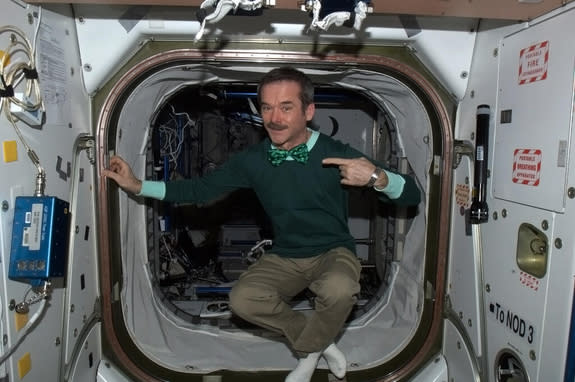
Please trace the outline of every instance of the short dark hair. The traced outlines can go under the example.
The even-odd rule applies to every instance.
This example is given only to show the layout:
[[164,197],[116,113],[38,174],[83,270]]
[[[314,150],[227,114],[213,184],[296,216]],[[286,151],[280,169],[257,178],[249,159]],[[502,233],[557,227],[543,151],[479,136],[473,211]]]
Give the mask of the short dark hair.
[[302,103],[302,107],[305,111],[305,108],[314,102],[314,87],[310,78],[305,74],[299,70],[289,66],[284,66],[271,70],[262,77],[258,86],[257,95],[259,104],[261,105],[261,89],[268,84],[281,81],[292,81],[298,83],[300,86],[300,93],[299,97]]

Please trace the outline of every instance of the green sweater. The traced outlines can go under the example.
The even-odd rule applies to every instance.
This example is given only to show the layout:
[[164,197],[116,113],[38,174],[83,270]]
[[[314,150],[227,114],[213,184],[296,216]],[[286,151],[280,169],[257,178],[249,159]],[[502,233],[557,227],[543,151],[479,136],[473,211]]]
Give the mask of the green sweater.
[[[341,178],[337,166],[323,166],[321,160],[328,157],[357,158],[365,156],[360,151],[320,133],[317,141],[309,153],[309,161],[304,164],[294,161],[286,161],[275,168],[267,159],[267,152],[271,144],[267,138],[260,143],[232,156],[228,161],[206,176],[166,182],[164,201],[203,203],[217,199],[234,190],[241,188],[252,188],[272,222],[274,234],[273,246],[270,252],[286,257],[311,257],[336,247],[343,246],[355,252],[355,243],[348,227],[348,189],[340,183]],[[381,200],[403,206],[416,205],[420,202],[420,191],[411,177],[403,176],[405,183],[402,193],[397,199],[391,199],[383,193],[378,193]]]

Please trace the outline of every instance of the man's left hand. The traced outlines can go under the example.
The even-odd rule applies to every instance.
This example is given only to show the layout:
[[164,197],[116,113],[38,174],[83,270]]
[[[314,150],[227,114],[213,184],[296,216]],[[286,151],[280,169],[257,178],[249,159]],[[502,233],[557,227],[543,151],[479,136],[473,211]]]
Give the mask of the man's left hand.
[[[342,184],[352,186],[365,186],[369,181],[376,168],[374,164],[365,158],[355,158],[351,159],[341,158],[326,158],[322,160],[322,165],[334,165],[338,166],[340,172]],[[382,171],[374,186],[378,188],[385,188],[388,183],[388,179],[386,173]]]

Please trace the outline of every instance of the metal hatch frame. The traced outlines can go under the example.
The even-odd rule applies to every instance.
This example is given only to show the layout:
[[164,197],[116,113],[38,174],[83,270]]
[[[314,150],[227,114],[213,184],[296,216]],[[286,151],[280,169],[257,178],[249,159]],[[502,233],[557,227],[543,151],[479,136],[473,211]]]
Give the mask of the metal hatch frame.
[[[109,135],[108,124],[114,117],[114,109],[139,77],[150,71],[176,61],[242,62],[247,60],[260,63],[281,62],[296,63],[303,66],[324,65],[367,66],[400,78],[411,86],[425,102],[430,115],[435,117],[434,129],[438,131],[433,150],[436,158],[440,157],[440,176],[432,176],[429,195],[436,203],[429,204],[429,220],[427,224],[427,252],[425,270],[426,296],[423,321],[418,330],[425,339],[423,343],[411,344],[385,365],[367,370],[354,372],[349,378],[379,378],[385,375],[381,381],[396,381],[411,375],[439,349],[438,345],[441,339],[448,242],[449,205],[450,201],[452,149],[453,144],[451,115],[447,105],[451,108],[450,99],[444,95],[422,69],[423,74],[414,69],[417,62],[408,65],[400,60],[376,55],[360,55],[314,56],[307,53],[241,50],[227,51],[207,51],[192,49],[176,49],[157,52],[154,48],[144,49],[131,60],[135,65],[128,64],[111,82],[110,88],[104,87],[94,101],[98,164],[97,170],[99,182],[98,193],[98,208],[103,330],[109,358],[140,381],[158,381],[154,375],[163,375],[168,372],[172,381],[196,379],[202,376],[174,372],[148,361],[133,344],[127,346],[121,339],[128,336],[118,315],[121,309],[118,299],[113,297],[118,294],[117,261],[113,255],[116,237],[112,232],[110,208],[114,202],[107,181],[101,175],[103,165],[107,163]],[[260,372],[256,373],[223,371],[217,375],[234,375],[234,380],[266,381],[273,376],[279,376],[279,372]],[[399,52],[399,57],[406,61],[404,56]],[[162,44],[158,42],[146,45]]]

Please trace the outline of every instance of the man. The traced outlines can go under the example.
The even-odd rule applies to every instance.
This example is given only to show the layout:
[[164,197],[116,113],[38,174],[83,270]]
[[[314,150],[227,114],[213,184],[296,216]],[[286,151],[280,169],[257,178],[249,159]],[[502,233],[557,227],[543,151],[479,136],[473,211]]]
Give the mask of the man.
[[[237,154],[210,174],[193,179],[164,182],[141,181],[134,176],[129,166],[119,157],[111,157],[109,170],[104,170],[101,174],[116,181],[121,188],[130,193],[170,201],[202,203],[217,198],[238,188],[253,188],[272,223],[274,232],[274,247],[239,277],[229,296],[233,313],[257,325],[283,334],[299,359],[298,366],[286,377],[286,382],[306,382],[310,380],[322,355],[335,377],[345,377],[347,360],[334,342],[353,306],[360,288],[359,281],[361,266],[355,255],[355,242],[348,229],[348,186],[372,186],[383,201],[401,205],[417,205],[420,200],[419,190],[412,178],[383,170],[352,147],[306,127],[315,112],[313,83],[304,73],[289,67],[280,67],[264,75],[258,89],[258,99],[267,139]],[[316,295],[314,311],[309,315],[292,310],[289,301],[307,287]]]

